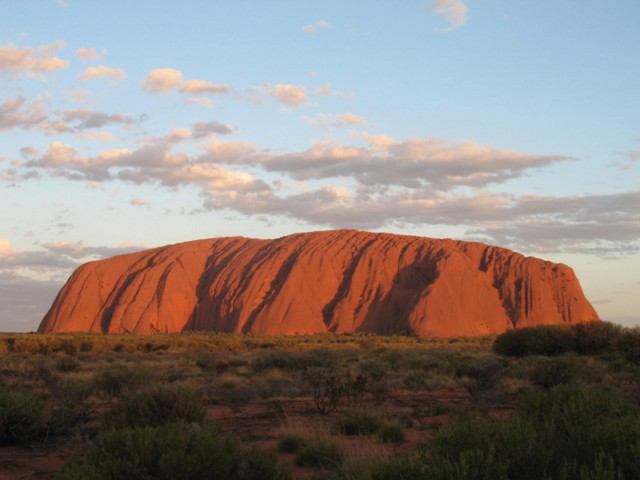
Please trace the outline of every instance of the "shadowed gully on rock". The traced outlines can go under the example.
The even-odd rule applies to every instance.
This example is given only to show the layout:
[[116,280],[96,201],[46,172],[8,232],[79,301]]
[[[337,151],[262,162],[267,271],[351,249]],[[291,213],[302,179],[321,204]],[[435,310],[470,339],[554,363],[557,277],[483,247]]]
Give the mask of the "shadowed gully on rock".
[[512,251],[479,243],[348,230],[295,234],[274,240],[252,239],[237,237],[193,241],[87,263],[76,270],[62,289],[39,327],[39,332],[66,332],[70,331],[151,333],[199,330],[273,335],[330,332],[363,332],[447,337],[485,335],[533,325],[570,324],[598,320],[598,315],[585,297],[574,273],[568,266],[521,255]]

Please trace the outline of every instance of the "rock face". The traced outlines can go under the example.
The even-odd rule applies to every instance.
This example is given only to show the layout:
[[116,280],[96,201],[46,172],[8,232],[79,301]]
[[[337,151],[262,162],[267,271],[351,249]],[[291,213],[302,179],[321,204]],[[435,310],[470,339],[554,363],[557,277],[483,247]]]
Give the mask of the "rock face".
[[498,333],[514,328],[545,324],[569,324],[598,320],[597,314],[585,297],[574,273],[569,267],[529,257],[501,248],[468,242],[345,230],[290,235],[276,240],[266,240],[235,237],[193,241],[87,263],[76,270],[62,289],[39,327],[39,332],[61,332],[70,331],[151,333],[199,330],[260,334],[308,334],[322,332],[369,332],[382,334],[401,333],[423,336],[471,336]]

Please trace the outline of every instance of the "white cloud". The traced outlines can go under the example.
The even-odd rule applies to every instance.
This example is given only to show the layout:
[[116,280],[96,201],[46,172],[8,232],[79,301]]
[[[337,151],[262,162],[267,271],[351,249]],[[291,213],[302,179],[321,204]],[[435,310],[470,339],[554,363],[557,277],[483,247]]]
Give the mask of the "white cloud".
[[17,97],[17,98],[5,100],[0,106],[0,131],[9,131],[15,128],[23,128],[27,129],[41,127],[47,123],[47,114],[44,107],[40,101],[35,101],[28,103],[24,97]]
[[0,239],[0,257],[8,256],[11,252],[12,250],[11,242],[9,240],[5,239]]
[[338,127],[350,125],[365,125],[367,122],[364,117],[350,113],[344,114],[319,114],[314,117],[305,117],[305,121],[311,125],[325,127]]
[[341,92],[333,89],[332,85],[329,83],[325,83],[315,89],[316,95],[323,96],[349,97],[355,96],[355,92]]
[[[141,83],[142,88],[153,93],[165,93],[176,90],[188,95],[206,95],[227,94],[231,92],[231,86],[222,84],[215,84],[211,82],[197,79],[185,80],[181,71],[173,68],[159,68],[151,71]],[[200,101],[191,97],[187,99],[187,103],[209,103]]]
[[74,130],[82,130],[101,127],[108,124],[116,124],[131,125],[137,122],[135,119],[127,115],[121,114],[112,114],[85,109],[78,109],[74,110],[61,112],[60,118],[63,122],[71,124]]
[[210,106],[212,101],[208,98],[204,97],[197,98],[199,97],[188,97],[185,99],[185,103],[189,105],[197,105]]
[[142,82],[142,88],[153,93],[164,93],[178,88],[183,84],[184,79],[182,72],[176,69],[170,68],[159,68],[151,71],[148,75]]
[[66,110],[50,112],[39,99],[28,103],[24,97],[20,97],[7,100],[0,105],[0,131],[9,131],[15,128],[32,129],[42,129],[46,134],[69,133],[92,128],[98,128],[107,124],[116,124],[131,125],[139,121],[131,117],[123,114],[113,114],[85,109]]
[[530,169],[543,167],[557,162],[570,160],[570,158],[556,155],[533,155],[479,145],[473,142],[452,142],[437,138],[415,138],[397,142],[389,137],[360,135],[369,145],[364,147],[349,145],[338,142],[317,142],[309,150],[278,155],[246,155],[235,160],[250,165],[257,165],[269,172],[278,172],[299,180],[342,178],[353,179],[363,185],[400,185],[407,188],[429,188],[443,191],[462,186],[479,187],[502,182],[520,176]]
[[307,25],[303,27],[303,31],[308,34],[314,34],[327,29],[331,28],[331,26],[329,22],[325,20],[320,20],[313,24]]
[[5,331],[24,331],[35,330],[71,272],[83,262],[137,251],[149,248],[149,245],[134,245],[130,243],[123,243],[115,247],[99,246],[87,246],[80,242],[60,241],[44,244],[39,250],[12,250],[10,242],[0,239],[0,312],[0,324]]
[[30,47],[20,48],[10,44],[5,46],[0,43],[0,72],[3,71],[17,73],[24,73],[31,76],[42,78],[44,74],[48,74],[55,71],[68,68],[69,62],[54,55],[53,52],[65,47],[64,42],[58,41],[51,44],[42,45],[35,51]]
[[91,66],[86,68],[77,78],[81,80],[96,79],[105,78],[115,80],[123,80],[126,76],[125,70],[121,68],[115,68],[101,65],[99,66]]
[[80,260],[90,258],[105,258],[117,255],[131,253],[149,248],[149,245],[143,244],[134,244],[130,242],[124,242],[115,247],[99,246],[87,246],[82,242],[65,241],[47,243],[42,246],[47,250],[56,254]]
[[114,140],[114,135],[109,132],[84,132],[76,134],[77,137],[84,140]]
[[186,80],[180,88],[181,92],[194,95],[228,94],[231,90],[228,85],[218,84],[201,80]]
[[107,51],[108,50],[104,49],[100,52],[93,48],[78,48],[75,53],[76,58],[82,61],[96,61],[102,58],[107,55]]
[[467,5],[462,0],[433,0],[433,7],[432,7],[434,14],[441,16],[446,20],[449,25],[448,31],[459,27],[465,24],[469,18]]
[[216,121],[209,122],[196,122],[193,126],[193,136],[195,139],[204,138],[210,135],[214,134],[223,135],[227,135],[232,134],[233,130],[232,126],[225,124],[220,123]]
[[437,138],[414,138],[399,140],[383,135],[357,134],[358,143],[318,142],[306,150],[287,153],[274,153],[241,141],[224,141],[214,136],[197,156],[177,151],[184,140],[223,134],[228,126],[214,122],[197,122],[189,129],[173,129],[162,137],[146,139],[146,143],[134,150],[108,150],[89,158],[63,142],[53,142],[45,152],[30,151],[25,165],[15,167],[15,174],[40,173],[93,183],[117,180],[137,184],[161,185],[167,187],[193,186],[199,190],[205,208],[234,211],[247,215],[283,216],[314,225],[359,228],[378,228],[400,224],[465,226],[469,234],[480,240],[530,251],[580,251],[611,255],[640,248],[640,192],[624,192],[619,194],[567,196],[527,196],[490,192],[485,188],[528,174],[532,171],[572,159],[559,155],[537,155],[468,142],[454,142]]
[[5,332],[22,332],[35,331],[40,321],[51,305],[56,295],[64,284],[64,280],[37,280],[17,273],[0,271],[0,308],[0,324]]
[[307,93],[305,88],[299,85],[287,84],[276,84],[271,91],[271,95],[279,102],[291,106],[299,106],[307,100]]

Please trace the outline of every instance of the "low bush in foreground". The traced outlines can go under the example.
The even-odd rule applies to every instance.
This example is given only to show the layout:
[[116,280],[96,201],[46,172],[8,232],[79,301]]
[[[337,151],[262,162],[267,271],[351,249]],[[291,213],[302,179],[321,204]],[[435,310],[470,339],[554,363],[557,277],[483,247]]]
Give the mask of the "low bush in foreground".
[[159,384],[122,400],[114,406],[112,410],[105,415],[105,425],[120,428],[131,426],[158,426],[176,422],[193,423],[201,423],[205,416],[204,402],[195,390],[178,384]]
[[45,402],[39,397],[29,393],[16,390],[0,390],[0,446],[15,443],[25,443],[36,439],[40,437],[46,429],[47,423],[45,408]]
[[291,433],[282,435],[278,440],[277,448],[279,452],[284,453],[296,453],[304,442],[305,441],[303,437],[296,434]]
[[398,425],[392,424],[386,424],[379,428],[377,433],[378,439],[381,443],[386,443],[399,444],[405,442],[405,433],[402,427]]
[[429,479],[515,479],[519,480],[560,479],[596,479],[629,480],[640,479],[637,463],[640,453],[640,413],[637,406],[612,393],[597,389],[558,387],[549,392],[528,397],[522,404],[517,417],[510,420],[465,422],[455,424],[438,435],[430,445],[431,455],[428,464]]
[[361,410],[354,410],[350,411],[346,411],[343,417],[339,419],[334,423],[333,428],[334,433],[350,436],[375,434],[381,427],[382,423],[380,419],[376,414]]
[[275,454],[254,449],[246,449],[237,441],[221,434],[217,428],[210,427],[202,429],[192,426],[172,425],[163,427],[146,427],[105,431],[100,433],[83,458],[71,460],[56,474],[55,480],[127,480],[131,479],[160,480],[203,480],[207,479],[226,480],[253,480],[286,479],[290,476],[278,467]]
[[344,460],[344,453],[338,443],[332,439],[321,436],[313,436],[315,437],[306,438],[299,446],[296,453],[295,460],[296,465],[303,467],[314,467],[337,468]]

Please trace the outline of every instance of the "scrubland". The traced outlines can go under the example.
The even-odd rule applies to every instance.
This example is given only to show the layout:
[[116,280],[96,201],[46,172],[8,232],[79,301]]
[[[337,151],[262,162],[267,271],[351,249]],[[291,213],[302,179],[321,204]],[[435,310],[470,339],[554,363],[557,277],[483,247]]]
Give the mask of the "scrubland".
[[640,331],[603,323],[568,327],[537,327],[484,338],[420,339],[414,337],[328,334],[308,336],[259,337],[209,333],[141,336],[73,334],[41,335],[34,334],[0,335],[0,478],[111,479],[288,479],[640,479]]

